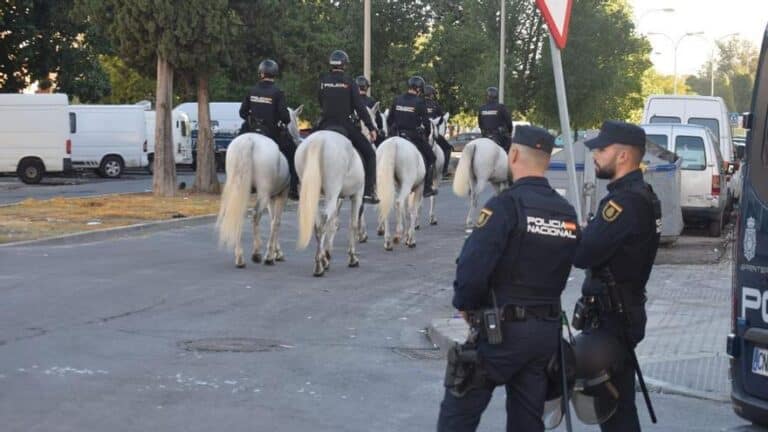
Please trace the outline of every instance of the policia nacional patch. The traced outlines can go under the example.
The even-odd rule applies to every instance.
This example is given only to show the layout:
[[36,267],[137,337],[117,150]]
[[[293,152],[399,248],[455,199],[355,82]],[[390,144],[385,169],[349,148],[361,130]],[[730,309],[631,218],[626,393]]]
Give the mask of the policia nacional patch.
[[608,200],[610,201],[605,205],[603,209],[602,214],[603,219],[607,222],[612,222],[617,219],[623,210],[623,208],[612,200]]
[[487,208],[483,208],[480,212],[477,222],[477,228],[480,228],[484,226],[490,218],[492,216],[493,212]]

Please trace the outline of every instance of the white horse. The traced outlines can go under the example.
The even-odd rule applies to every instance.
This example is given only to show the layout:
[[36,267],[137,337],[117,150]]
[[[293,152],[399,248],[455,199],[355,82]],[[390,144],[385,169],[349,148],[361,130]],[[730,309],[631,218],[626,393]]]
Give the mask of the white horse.
[[507,159],[507,153],[493,140],[483,137],[470,141],[464,148],[457,166],[453,182],[453,192],[460,197],[470,196],[470,206],[466,221],[466,228],[474,228],[474,219],[473,215],[478,205],[478,198],[488,183],[493,186],[497,194],[505,188],[509,180],[509,169]]
[[[443,168],[445,161],[445,155],[442,149],[437,143],[436,134],[442,136],[445,134],[446,127],[449,116],[449,113],[445,113],[442,117],[430,119],[431,125],[430,143],[432,150],[436,157],[436,161],[433,167],[433,189],[437,190],[442,180]],[[430,196],[429,225],[437,225],[437,219],[435,215],[435,207],[436,195]],[[442,124],[438,127],[441,118],[443,120]]]
[[[425,173],[425,167],[422,156],[414,144],[401,137],[391,137],[382,142],[377,151],[377,194],[380,200],[379,205],[379,225],[383,225],[385,250],[389,251],[393,250],[393,243],[397,244],[403,236],[405,218],[405,229],[404,244],[411,248],[416,247],[415,236],[415,229],[418,222],[418,212],[422,202]],[[389,214],[394,206],[396,227],[394,236],[391,236],[389,225]]]
[[[335,131],[321,130],[310,134],[297,149],[295,156],[296,168],[301,181],[300,197],[298,213],[299,223],[298,248],[303,249],[308,246],[313,227],[317,244],[314,271],[314,276],[321,276],[329,269],[334,236],[338,229],[338,215],[344,198],[349,198],[351,202],[351,218],[348,252],[348,267],[356,267],[360,264],[355,249],[356,236],[359,229],[359,215],[362,204],[364,181],[364,172],[361,158],[349,139]],[[324,194],[325,208],[318,214],[320,194]]]
[[[282,214],[287,198],[290,177],[287,160],[280,151],[278,145],[272,139],[258,133],[245,133],[235,138],[228,147],[226,155],[226,181],[223,191],[216,225],[221,246],[234,247],[235,255],[235,263],[238,268],[246,267],[241,242],[241,234],[252,188],[256,190],[256,203],[253,216],[253,241],[252,262],[259,263],[262,259],[261,248],[260,221],[264,211],[269,210],[271,222],[270,233],[264,264],[271,265],[276,261],[284,261],[284,255],[279,244],[278,235]],[[300,142],[297,120],[303,109],[303,105],[294,110],[289,109],[291,122],[288,126],[289,133],[296,144]]]

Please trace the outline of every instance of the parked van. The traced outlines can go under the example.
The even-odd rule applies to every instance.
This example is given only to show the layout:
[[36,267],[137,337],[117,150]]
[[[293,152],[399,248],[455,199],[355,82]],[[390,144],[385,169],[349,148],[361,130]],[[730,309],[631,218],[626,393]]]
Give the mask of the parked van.
[[[216,122],[214,133],[218,131],[229,133],[235,133],[239,132],[243,121],[239,115],[240,102],[210,102],[209,105],[211,122]],[[192,126],[192,130],[197,130],[198,114],[198,109],[197,102],[188,102],[181,104],[174,108],[174,112],[182,111],[188,115]]]
[[[643,116],[643,123],[676,123],[701,125],[710,129],[719,143],[720,150],[723,160],[732,164],[737,171],[738,163],[735,159],[735,154],[729,117],[727,108],[722,98],[718,97],[686,95],[652,95],[647,98]],[[726,175],[728,196],[727,196],[729,207],[732,202],[734,195],[734,185],[730,181],[730,174]]]
[[680,203],[685,224],[703,222],[707,223],[710,236],[719,237],[726,220],[727,195],[721,188],[725,185],[725,174],[724,165],[717,140],[709,129],[703,126],[666,123],[668,124],[641,124],[646,133],[647,140],[677,154],[681,159],[681,174]]
[[142,168],[147,166],[147,142],[144,109],[136,105],[70,105],[70,111],[73,117],[72,142],[72,164],[75,169],[94,169],[101,177],[118,178],[123,174],[126,168]]
[[71,151],[69,107],[67,95],[63,94],[0,94],[0,173],[16,173],[22,182],[29,184],[35,184],[40,182],[45,174],[57,172],[65,172],[71,170]]
[[732,312],[731,332],[727,339],[727,352],[730,358],[731,398],[734,410],[739,416],[758,424],[768,427],[768,276],[768,195],[768,28],[766,28],[759,59],[752,102],[752,113],[746,117],[745,126],[748,130],[745,151],[746,162],[742,181],[743,185],[735,232],[735,241],[733,245]]
[[[172,136],[174,152],[174,157],[176,165],[193,165],[193,157],[191,137],[191,124],[188,115],[182,111],[174,111],[172,114]],[[155,139],[156,111],[145,111],[145,118],[148,154],[147,152],[148,165],[147,168],[152,173],[155,148]]]

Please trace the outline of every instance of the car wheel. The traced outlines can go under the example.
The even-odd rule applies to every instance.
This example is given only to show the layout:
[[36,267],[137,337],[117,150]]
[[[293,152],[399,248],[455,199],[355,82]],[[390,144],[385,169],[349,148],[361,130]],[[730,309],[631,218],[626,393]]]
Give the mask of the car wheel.
[[710,221],[709,226],[709,235],[712,237],[720,237],[722,233],[723,221],[724,217],[722,212],[717,219]]
[[102,161],[99,169],[100,173],[103,177],[110,178],[118,178],[122,175],[124,167],[122,159],[116,156],[106,156]]
[[17,174],[21,181],[26,184],[37,184],[41,181],[45,171],[43,163],[37,159],[24,159],[19,164],[17,168]]

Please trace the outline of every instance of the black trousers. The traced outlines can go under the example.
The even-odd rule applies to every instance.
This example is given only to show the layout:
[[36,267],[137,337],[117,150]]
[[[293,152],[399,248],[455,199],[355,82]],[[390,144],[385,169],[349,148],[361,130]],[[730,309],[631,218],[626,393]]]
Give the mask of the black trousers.
[[277,143],[282,154],[286,157],[292,182],[296,182],[298,178],[295,168],[294,158],[296,147],[294,142],[290,136],[286,131],[281,131],[277,136],[275,140]]
[[459,399],[447,390],[441,404],[437,428],[437,432],[470,432],[476,430],[483,412],[489,404],[495,387],[504,385],[506,391],[507,431],[538,432],[545,431],[542,419],[547,385],[546,369],[548,361],[558,350],[559,320],[547,321],[533,318],[522,322],[503,323],[503,332],[504,342],[500,345],[491,345],[481,341],[478,347],[482,367],[488,375],[488,383],[481,387],[473,389]]
[[376,177],[376,155],[373,147],[370,142],[362,133],[359,128],[355,127],[351,121],[329,120],[324,119],[320,123],[318,129],[326,129],[332,126],[341,127],[346,131],[346,135],[350,140],[361,157],[365,173],[365,194],[373,193]]
[[437,145],[443,150],[445,156],[444,161],[443,171],[446,171],[450,161],[452,149],[452,147],[445,139],[442,135],[436,135],[436,141]]

